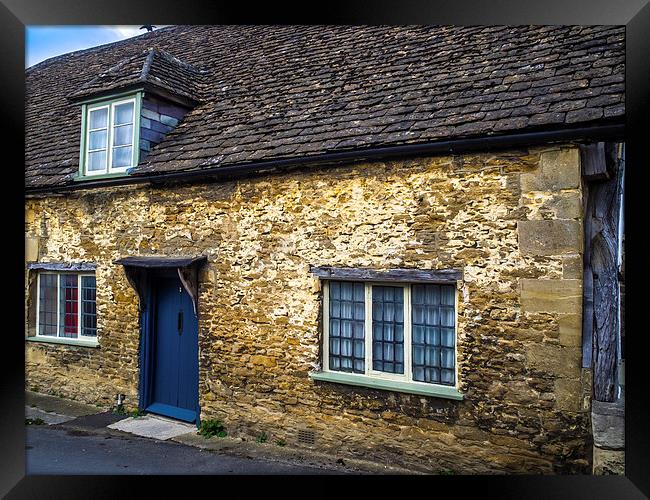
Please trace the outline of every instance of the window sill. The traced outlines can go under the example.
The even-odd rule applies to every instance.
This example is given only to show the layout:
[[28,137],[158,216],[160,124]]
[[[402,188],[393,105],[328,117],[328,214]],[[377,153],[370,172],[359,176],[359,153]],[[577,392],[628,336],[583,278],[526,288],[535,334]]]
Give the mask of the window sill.
[[312,372],[308,375],[314,380],[332,382],[393,391],[458,400],[462,400],[464,396],[454,387],[446,387],[438,385],[432,385],[399,381],[388,380],[373,378],[362,375],[356,375],[344,373],[328,372]]
[[73,182],[81,182],[97,180],[119,178],[124,177],[128,177],[129,175],[127,171],[122,172],[116,172],[103,174],[89,175],[82,175],[78,174],[73,178]]
[[30,342],[47,343],[67,345],[86,347],[93,348],[99,348],[99,343],[95,340],[92,341],[88,340],[82,340],[74,339],[60,338],[52,337],[54,338],[38,337],[26,337],[26,340]]

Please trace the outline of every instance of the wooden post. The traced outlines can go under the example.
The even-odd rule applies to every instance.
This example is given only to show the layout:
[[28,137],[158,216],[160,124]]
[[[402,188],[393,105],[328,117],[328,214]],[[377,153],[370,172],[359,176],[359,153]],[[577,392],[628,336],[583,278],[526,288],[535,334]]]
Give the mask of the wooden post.
[[[617,159],[610,154],[606,154],[605,148],[599,147],[589,153],[580,155],[585,162],[598,162],[598,165],[585,164],[583,172],[593,174],[584,176],[589,183],[585,217],[585,314],[583,335],[589,336],[591,327],[594,400],[610,402],[616,399],[616,381],[617,339],[619,323],[619,296],[617,254],[618,248],[619,196],[622,176]],[[607,148],[609,153],[614,148]],[[604,174],[611,171],[611,175]]]

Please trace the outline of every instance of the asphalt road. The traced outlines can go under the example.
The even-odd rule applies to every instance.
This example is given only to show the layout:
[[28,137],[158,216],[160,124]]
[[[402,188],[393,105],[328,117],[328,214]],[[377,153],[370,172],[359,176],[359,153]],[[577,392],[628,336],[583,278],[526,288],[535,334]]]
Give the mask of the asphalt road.
[[160,441],[134,436],[87,432],[77,429],[40,425],[31,425],[26,427],[26,473],[55,475],[62,474],[82,475],[125,474],[135,475],[152,474],[285,474],[293,475],[320,474],[339,474],[342,472],[321,468],[286,464],[258,458],[243,458],[223,455],[168,441]]

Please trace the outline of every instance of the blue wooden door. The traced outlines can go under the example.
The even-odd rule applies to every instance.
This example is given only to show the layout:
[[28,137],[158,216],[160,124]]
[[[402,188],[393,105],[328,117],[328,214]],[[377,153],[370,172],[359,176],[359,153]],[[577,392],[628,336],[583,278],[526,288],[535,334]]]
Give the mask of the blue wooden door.
[[153,351],[151,396],[147,411],[190,422],[196,421],[198,406],[198,321],[193,309],[191,298],[182,286],[178,276],[166,276],[153,280],[154,304],[153,341],[155,345]]

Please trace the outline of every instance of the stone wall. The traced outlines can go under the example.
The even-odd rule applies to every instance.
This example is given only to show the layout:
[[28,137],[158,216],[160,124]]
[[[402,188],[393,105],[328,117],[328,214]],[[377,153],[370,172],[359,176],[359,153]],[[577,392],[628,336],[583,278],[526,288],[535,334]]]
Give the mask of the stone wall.
[[[590,374],[581,370],[582,225],[579,152],[570,145],[519,151],[396,161],[303,170],[236,181],[164,189],[128,186],[28,200],[26,237],[38,240],[39,261],[96,261],[99,349],[27,343],[27,387],[109,405],[118,391],[127,395],[127,405],[137,404],[138,338],[137,300],[120,267],[111,263],[123,255],[208,255],[208,263],[200,274],[199,323],[199,392],[203,419],[220,418],[231,435],[255,436],[262,432],[296,446],[309,446],[341,456],[362,457],[426,470],[471,473],[589,473],[592,447],[589,419]],[[307,374],[320,364],[320,282],[309,273],[309,265],[384,268],[462,268],[465,276],[458,291],[458,369],[463,402],[312,381]],[[302,444],[305,432],[312,433],[314,445]]]

